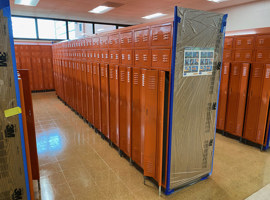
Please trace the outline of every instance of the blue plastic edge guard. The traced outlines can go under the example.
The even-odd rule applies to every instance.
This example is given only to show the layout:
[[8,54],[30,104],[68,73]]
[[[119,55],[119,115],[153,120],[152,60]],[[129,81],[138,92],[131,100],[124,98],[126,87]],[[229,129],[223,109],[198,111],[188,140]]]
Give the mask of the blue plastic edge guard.
[[[9,0],[1,0],[0,4],[0,8],[3,9],[3,15],[8,18],[8,28],[9,32],[10,44],[12,59],[13,67],[13,71],[15,86],[16,94],[17,106],[21,107],[20,94],[18,80],[16,64],[15,52],[14,45],[13,35],[11,18],[11,14],[10,9]],[[23,129],[22,114],[20,114],[18,115],[19,119],[19,125],[21,134],[21,142],[23,159],[24,169],[25,179],[26,191],[27,195],[27,199],[30,200],[30,193],[29,182],[28,171],[26,155],[25,146],[24,134]]]
[[[211,173],[210,171],[209,176],[211,176],[213,171],[213,167],[214,155],[215,147],[216,131],[216,126],[218,110],[219,97],[220,89],[220,79],[219,81],[218,92],[217,97],[216,110],[215,127],[214,131],[215,130],[213,146],[212,162],[211,169]],[[222,56],[223,55],[223,51],[225,35],[226,26],[226,22],[228,15],[229,14],[225,14],[223,17],[222,21],[222,25],[221,29],[223,34],[223,38],[222,51]],[[221,59],[220,77],[221,77],[222,69],[223,65],[222,67],[223,56],[221,58]],[[204,180],[203,178],[202,180]]]
[[222,21],[221,28],[220,32],[223,33],[224,32],[225,33],[224,29],[226,29],[227,20],[228,16],[228,14],[225,14],[223,17]]
[[170,176],[171,158],[171,143],[172,127],[173,101],[174,84],[175,68],[176,47],[177,43],[177,35],[178,23],[182,22],[181,21],[181,19],[177,14],[177,6],[175,6],[174,13],[173,32],[173,38],[172,55],[171,74],[171,84],[170,99],[169,118],[169,125],[168,144],[168,149],[167,168],[167,180],[165,194],[168,195],[174,192],[174,189],[170,190]]
[[[267,150],[269,147],[270,131],[270,129],[269,127],[268,134],[266,145],[267,146],[263,147],[263,150]],[[270,123],[269,126],[270,128]]]

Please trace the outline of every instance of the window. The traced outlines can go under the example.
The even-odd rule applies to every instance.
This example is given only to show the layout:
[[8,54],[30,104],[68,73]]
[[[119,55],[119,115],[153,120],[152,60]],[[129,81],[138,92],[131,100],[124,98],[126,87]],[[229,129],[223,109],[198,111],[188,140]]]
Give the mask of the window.
[[125,28],[127,26],[118,26],[118,29]]
[[42,39],[67,39],[66,30],[66,22],[64,21],[51,20],[43,19],[39,19],[37,20],[38,22],[39,38]]
[[99,33],[108,31],[113,30],[117,29],[116,28],[116,26],[114,25],[109,25],[99,24],[95,24],[95,33]]
[[22,38],[35,39],[37,38],[36,31],[35,19],[33,18],[16,17],[12,17],[12,18],[13,36],[16,38]]
[[93,24],[89,23],[72,22],[68,22],[69,34],[69,39],[75,39],[85,36],[93,34]]

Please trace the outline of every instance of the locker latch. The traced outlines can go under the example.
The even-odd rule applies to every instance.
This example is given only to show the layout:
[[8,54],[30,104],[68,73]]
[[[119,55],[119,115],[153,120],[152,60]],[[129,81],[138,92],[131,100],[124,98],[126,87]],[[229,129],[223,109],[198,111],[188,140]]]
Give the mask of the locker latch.
[[215,101],[212,105],[212,110],[216,110],[216,103]]
[[6,126],[5,133],[5,137],[15,137],[15,125],[11,124],[10,126],[10,124]]
[[220,70],[221,66],[221,62],[218,62],[217,66],[217,70]]

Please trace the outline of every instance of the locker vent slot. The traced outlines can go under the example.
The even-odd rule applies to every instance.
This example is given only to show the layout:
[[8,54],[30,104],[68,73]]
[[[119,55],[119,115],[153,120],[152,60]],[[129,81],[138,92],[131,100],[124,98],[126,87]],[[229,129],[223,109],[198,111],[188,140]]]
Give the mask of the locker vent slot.
[[154,76],[149,76],[149,81],[148,88],[151,90],[156,90],[156,77]]
[[258,78],[262,76],[262,68],[255,68],[254,70],[253,77],[254,77]]
[[138,85],[138,81],[139,75],[137,72],[132,73],[134,74],[133,77],[133,84]]
[[239,67],[238,66],[234,66],[233,73],[233,75],[237,76],[238,74],[239,76]]
[[125,80],[125,73],[126,72],[122,71],[120,73],[120,81],[124,82]]
[[113,79],[113,69],[110,69],[110,79]]

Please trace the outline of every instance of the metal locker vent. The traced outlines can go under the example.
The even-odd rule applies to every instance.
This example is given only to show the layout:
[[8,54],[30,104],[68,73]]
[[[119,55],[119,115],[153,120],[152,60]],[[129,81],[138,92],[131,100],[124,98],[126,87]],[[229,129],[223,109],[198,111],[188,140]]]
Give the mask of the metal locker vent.
[[262,76],[262,68],[255,68],[253,73],[253,77],[257,77],[258,78]]
[[133,84],[138,85],[138,84],[139,80],[138,82],[139,76],[140,75],[136,72],[134,72],[133,75]]

